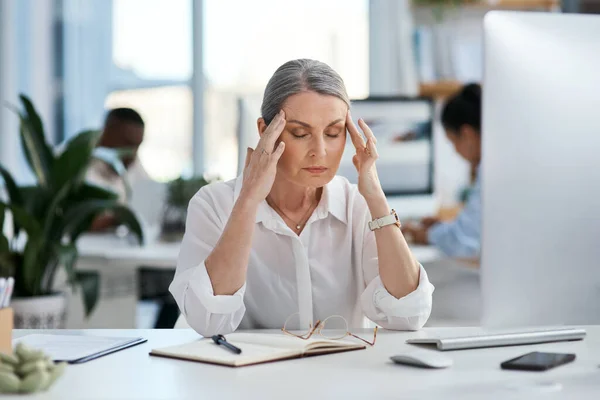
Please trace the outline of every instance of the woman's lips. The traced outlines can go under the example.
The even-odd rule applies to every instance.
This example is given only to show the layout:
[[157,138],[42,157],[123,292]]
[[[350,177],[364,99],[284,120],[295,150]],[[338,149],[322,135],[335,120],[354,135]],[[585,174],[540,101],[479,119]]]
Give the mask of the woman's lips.
[[326,167],[307,167],[309,168],[304,168],[304,170],[308,171],[308,172],[316,174],[323,173],[328,170],[327,169]]

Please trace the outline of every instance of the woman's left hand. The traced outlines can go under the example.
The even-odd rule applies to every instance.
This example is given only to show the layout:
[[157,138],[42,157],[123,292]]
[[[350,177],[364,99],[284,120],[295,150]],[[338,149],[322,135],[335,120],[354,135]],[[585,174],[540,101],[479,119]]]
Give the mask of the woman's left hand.
[[381,197],[385,197],[377,173],[375,163],[378,157],[378,153],[376,147],[377,140],[374,136],[371,130],[363,120],[359,119],[359,125],[365,136],[367,138],[366,143],[363,137],[354,124],[352,120],[350,112],[348,110],[346,121],[346,125],[355,148],[356,152],[352,159],[358,173],[358,189],[361,195],[367,200],[372,198]]

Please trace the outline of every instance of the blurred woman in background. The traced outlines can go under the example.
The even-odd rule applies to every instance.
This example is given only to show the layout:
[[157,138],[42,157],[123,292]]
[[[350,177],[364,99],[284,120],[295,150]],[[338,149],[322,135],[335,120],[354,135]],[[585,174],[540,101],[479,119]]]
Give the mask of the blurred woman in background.
[[479,166],[481,158],[481,116],[482,112],[481,87],[477,84],[470,84],[463,87],[461,91],[449,99],[444,106],[441,116],[441,121],[447,136],[460,156],[468,162],[475,173],[475,180],[464,207],[456,219],[448,222],[441,222],[437,217],[429,217],[422,220],[420,224],[407,224],[403,229],[405,235],[412,237],[412,242],[418,244],[428,244],[435,245],[448,256],[458,258],[475,258],[479,257],[481,241],[481,203]]

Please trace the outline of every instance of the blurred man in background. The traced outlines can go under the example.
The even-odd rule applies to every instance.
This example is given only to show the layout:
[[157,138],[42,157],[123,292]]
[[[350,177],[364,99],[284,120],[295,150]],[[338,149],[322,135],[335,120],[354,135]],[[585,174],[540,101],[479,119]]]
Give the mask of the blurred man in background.
[[[102,135],[97,147],[117,149],[121,152],[120,158],[126,170],[127,183],[131,186],[131,198],[128,194],[128,190],[124,178],[106,162],[95,159],[90,166],[86,177],[89,182],[113,191],[119,196],[119,201],[129,206],[146,225],[156,224],[160,219],[164,196],[159,189],[164,189],[163,185],[151,179],[142,166],[137,156],[138,150],[144,139],[145,124],[139,113],[130,108],[117,108],[109,111],[106,117]],[[174,300],[169,292],[168,287],[174,276],[174,270],[139,266],[138,275],[140,300],[157,302],[160,310],[155,323],[154,328],[172,328],[179,314]],[[97,217],[92,224],[92,231],[97,232],[115,229],[120,223],[112,213],[106,213]],[[148,208],[148,204],[156,206]]]
[[[124,154],[120,157],[126,169],[127,180],[132,184],[135,180],[146,180],[150,179],[137,159],[137,152],[144,139],[144,121],[136,111],[130,108],[118,108],[109,111],[106,117],[102,136],[97,146],[122,150]],[[96,159],[90,165],[86,178],[89,182],[113,191],[119,196],[119,201],[125,205],[129,202],[125,180],[110,165],[103,161]],[[101,231],[113,228],[119,224],[111,213],[106,213],[96,218],[92,225],[92,231]]]

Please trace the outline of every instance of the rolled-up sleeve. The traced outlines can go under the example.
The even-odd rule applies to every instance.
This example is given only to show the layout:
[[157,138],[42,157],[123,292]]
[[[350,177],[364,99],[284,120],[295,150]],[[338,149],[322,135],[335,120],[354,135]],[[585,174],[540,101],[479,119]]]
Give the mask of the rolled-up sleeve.
[[420,265],[420,270],[419,285],[414,291],[403,297],[398,299],[392,295],[387,291],[378,275],[369,282],[361,297],[361,302],[363,310],[366,316],[377,324],[387,329],[400,330],[417,330],[423,327],[430,315],[432,306],[432,294],[434,289],[433,285],[429,282],[426,271]]
[[175,277],[169,288],[188,324],[201,335],[206,336],[231,333],[238,327],[245,313],[245,306],[243,300],[245,289],[245,285],[232,295],[214,295],[211,281],[206,269],[204,262],[215,246],[222,233],[225,221],[221,221],[218,215],[216,206],[213,200],[201,189],[189,203],[186,224],[186,229],[182,242]]
[[375,235],[370,231],[365,230],[361,255],[363,274],[366,287],[363,292],[360,300],[363,311],[368,318],[377,324],[387,329],[400,330],[418,330],[426,323],[431,313],[432,305],[432,295],[435,287],[430,283],[425,269],[419,264],[419,282],[417,288],[412,292],[401,298],[396,298],[388,292],[380,278]]

